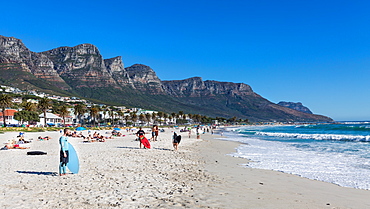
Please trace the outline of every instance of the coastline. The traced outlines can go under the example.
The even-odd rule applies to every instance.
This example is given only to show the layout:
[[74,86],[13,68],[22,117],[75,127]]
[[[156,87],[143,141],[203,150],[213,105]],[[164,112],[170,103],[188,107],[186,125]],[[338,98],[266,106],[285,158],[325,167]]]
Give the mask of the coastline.
[[204,143],[198,147],[202,159],[204,159],[204,167],[207,172],[218,177],[222,181],[214,182],[211,190],[205,189],[202,192],[208,192],[209,199],[217,199],[221,204],[222,208],[370,208],[370,202],[368,198],[370,191],[345,187],[341,187],[337,185],[325,182],[308,179],[296,175],[284,173],[276,171],[251,168],[241,165],[249,163],[247,159],[234,157],[228,154],[232,154],[240,143],[236,142],[223,140],[216,136],[204,136]]
[[[69,138],[78,153],[80,160],[80,173],[58,177],[59,149],[58,139],[61,133],[57,132],[46,132],[26,133],[26,139],[34,138],[33,143],[21,145],[31,148],[24,150],[8,150],[0,151],[0,168],[2,183],[0,187],[0,208],[139,208],[147,207],[156,208],[370,208],[370,202],[368,198],[370,191],[340,187],[336,185],[307,179],[297,176],[274,171],[254,169],[239,165],[248,163],[247,159],[231,157],[230,155],[240,143],[216,139],[221,137],[217,135],[202,134],[200,139],[196,139],[194,134],[189,138],[184,132],[178,151],[173,151],[171,136],[176,129],[165,129],[165,133],[160,133],[158,142],[152,142],[153,149],[138,149],[139,145],[133,134],[124,132],[125,137],[116,137],[105,142],[82,143],[82,138]],[[19,134],[11,131],[0,135],[0,141],[1,145],[9,139],[14,138]],[[42,156],[29,156],[25,153],[32,150],[44,150],[49,154]],[[37,137],[49,135],[53,138],[48,141],[36,141]],[[103,135],[107,135],[108,130],[100,131]]]

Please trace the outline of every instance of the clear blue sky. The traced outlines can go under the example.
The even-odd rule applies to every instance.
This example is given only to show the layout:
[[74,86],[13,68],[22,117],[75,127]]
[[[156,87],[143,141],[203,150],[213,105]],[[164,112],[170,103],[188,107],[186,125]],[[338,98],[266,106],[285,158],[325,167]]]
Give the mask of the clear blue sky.
[[370,120],[370,1],[312,0],[308,1],[286,0],[214,0],[210,1],[198,0],[179,1],[175,0],[155,0],[57,1],[2,1],[0,35],[11,36],[21,39],[30,50],[37,52],[44,51],[62,46],[73,46],[84,43],[90,43],[97,46],[105,59],[121,55],[126,67],[138,63],[150,66],[161,80],[179,80],[200,75],[204,80],[215,80],[249,84],[255,92],[275,103],[282,101],[301,102],[315,113],[329,116],[336,120]]

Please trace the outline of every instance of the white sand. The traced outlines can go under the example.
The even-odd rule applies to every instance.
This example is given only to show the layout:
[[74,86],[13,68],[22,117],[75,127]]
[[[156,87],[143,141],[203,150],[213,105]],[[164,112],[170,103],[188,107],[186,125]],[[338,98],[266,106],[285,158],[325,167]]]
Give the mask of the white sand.
[[[247,162],[246,160],[232,157],[225,155],[233,152],[238,143],[212,139],[212,135],[202,135],[203,140],[196,140],[194,135],[189,139],[185,133],[177,151],[173,151],[171,137],[174,131],[166,128],[166,132],[160,134],[158,142],[152,142],[153,149],[138,149],[139,144],[134,135],[128,135],[109,139],[105,142],[83,143],[81,138],[69,138],[77,151],[80,159],[80,173],[61,177],[57,175],[59,160],[59,132],[26,133],[26,139],[34,138],[32,143],[23,145],[31,148],[24,150],[10,150],[0,151],[0,171],[2,175],[0,190],[0,208],[143,208],[147,207],[154,208],[370,208],[369,191],[345,188],[330,184],[306,179],[278,172],[246,168],[239,165]],[[7,139],[16,138],[18,133],[11,132],[0,135],[0,144],[5,143]],[[30,156],[25,153],[32,150],[46,151],[48,155],[38,156]],[[37,136],[52,136],[50,141],[37,141]],[[106,131],[100,131],[104,136]]]

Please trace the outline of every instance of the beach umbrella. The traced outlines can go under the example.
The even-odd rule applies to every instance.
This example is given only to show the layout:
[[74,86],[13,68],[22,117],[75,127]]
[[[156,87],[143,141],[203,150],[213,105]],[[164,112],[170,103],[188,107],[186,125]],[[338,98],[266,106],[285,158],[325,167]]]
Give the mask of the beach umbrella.
[[122,130],[119,128],[114,128],[114,130]]
[[82,131],[87,129],[83,127],[82,127],[78,127],[77,126],[76,131]]

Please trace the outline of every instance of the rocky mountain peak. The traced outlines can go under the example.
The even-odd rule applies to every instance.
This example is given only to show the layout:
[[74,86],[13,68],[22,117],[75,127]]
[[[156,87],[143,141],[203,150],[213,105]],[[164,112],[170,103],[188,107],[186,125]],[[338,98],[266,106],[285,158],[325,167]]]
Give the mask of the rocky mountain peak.
[[141,64],[135,64],[131,66],[126,68],[125,69],[135,88],[142,91],[147,91],[153,94],[163,94],[164,92],[161,81],[157,76],[153,69],[148,66]]
[[295,102],[288,102],[282,101],[278,103],[278,105],[292,109],[302,112],[310,114],[314,114],[310,111],[310,109],[304,106],[303,105],[301,102],[293,103]]

